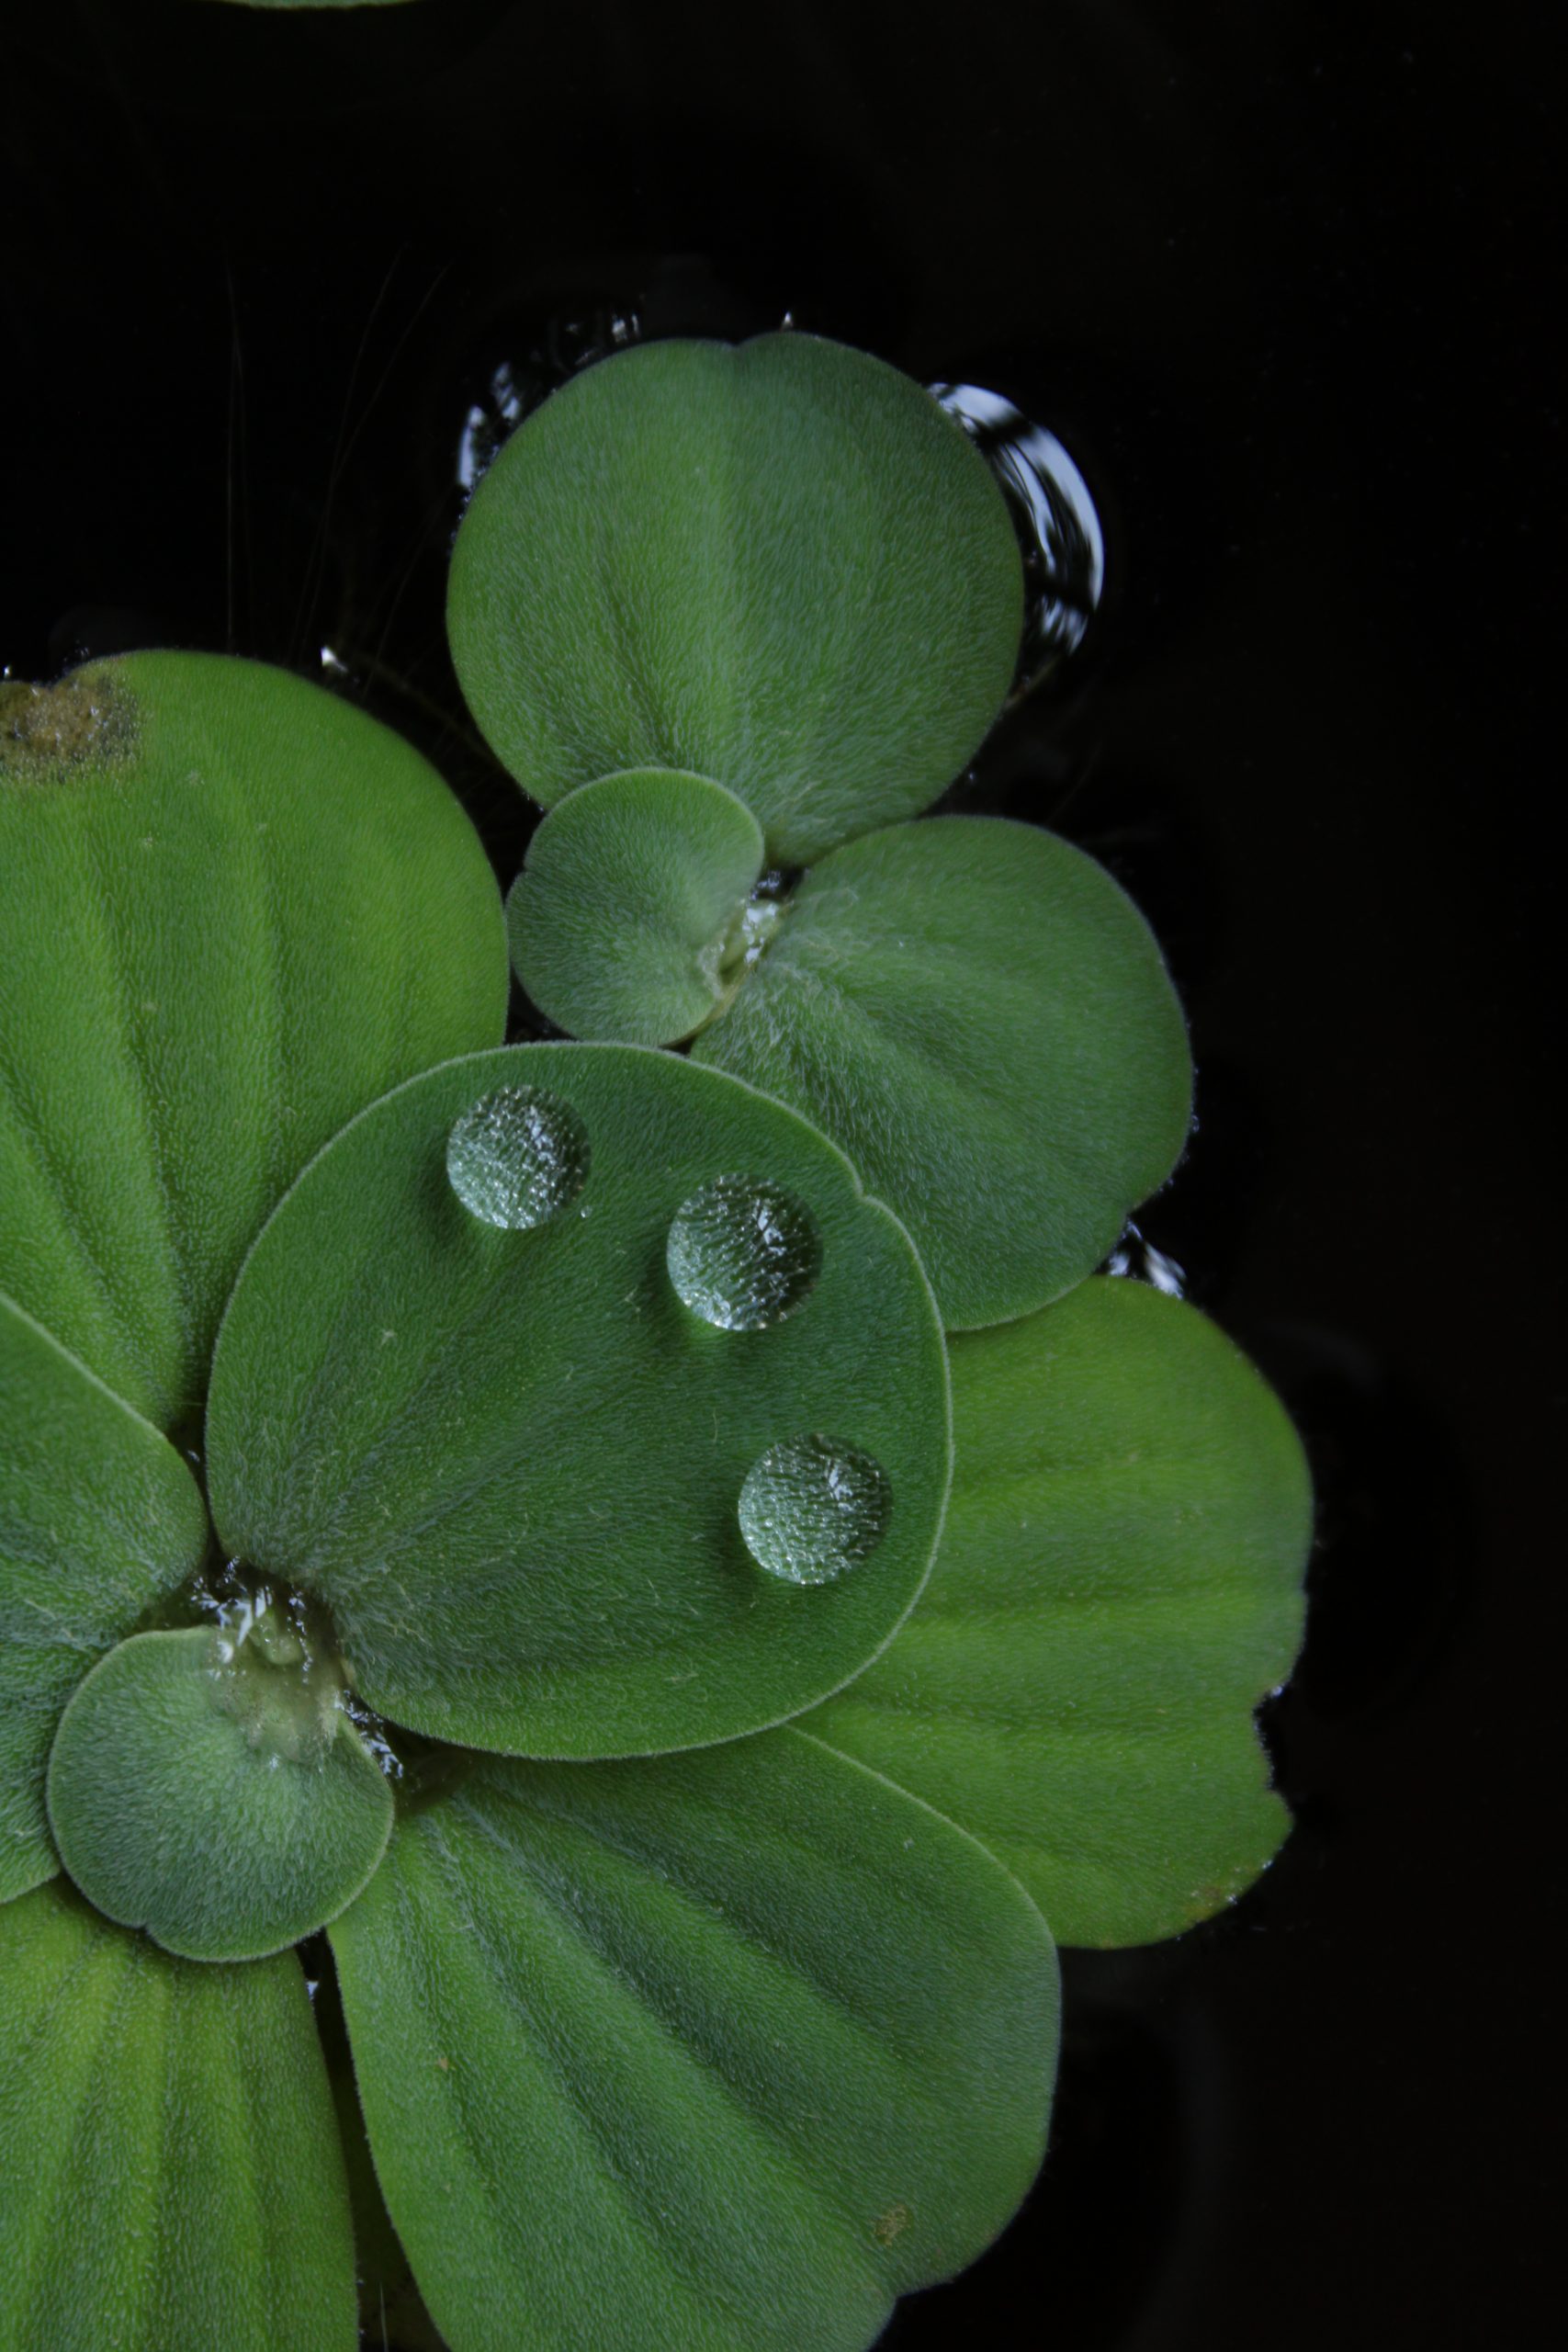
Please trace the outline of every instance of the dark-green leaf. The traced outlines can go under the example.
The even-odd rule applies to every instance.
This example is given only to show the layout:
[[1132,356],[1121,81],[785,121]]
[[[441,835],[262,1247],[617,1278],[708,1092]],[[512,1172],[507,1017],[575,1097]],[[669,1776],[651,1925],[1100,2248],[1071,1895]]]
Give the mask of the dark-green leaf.
[[10,1301],[0,1296],[0,1902],[51,1878],[58,1867],[46,1815],[44,1776],[57,1722],[70,1694],[95,1662],[132,1627],[153,1602],[195,1573],[208,1536],[206,1515],[191,1470],[162,1435],[116,1397]]
[[794,1105],[834,1137],[914,1237],[950,1329],[1013,1318],[1050,1301],[1090,1272],[1118,1238],[1128,1210],[1168,1177],[1187,1136],[1192,1082],[1183,1020],[1156,942],[1132,902],[1097,863],[1051,833],[1000,819],[950,817],[890,828],[834,852],[804,877],[776,935],[728,1008],[696,1038],[694,1059],[735,1072]]
[[430,2309],[456,2352],[571,2352],[587,2344],[629,2352],[859,2352],[878,2335],[895,2295],[961,2268],[996,2234],[1023,2196],[1042,2154],[1056,2045],[1055,1957],[1038,1913],[990,1856],[949,1824],[818,1743],[788,1730],[699,1754],[632,1764],[559,1768],[494,1759],[399,1828],[381,1874],[331,1931],[372,2144],[389,2202]]
[[357,2334],[350,2214],[332,2102],[299,1963],[290,1953],[239,1969],[184,1962],[96,1917],[72,1891],[47,1886],[0,1912],[0,2343],[17,2352],[353,2352]]
[[450,1062],[374,1104],[316,1160],[265,1228],[245,1266],[218,1345],[208,1431],[211,1507],[226,1549],[325,1600],[359,1692],[394,1721],[442,1739],[532,1755],[605,1756],[696,1745],[776,1723],[848,1679],[890,1636],[925,1580],[949,1476],[945,1355],[930,1290],[903,1228],[863,1193],[843,1155],[793,1113],[725,1075],[636,1046],[538,1045]]
[[982,1838],[1037,1898],[1062,1943],[1111,1945],[1157,1939],[1195,1923],[1236,1895],[1270,1860],[1289,1828],[1252,1721],[1257,1702],[1288,1674],[1300,1641],[1312,1496],[1300,1442],[1273,1394],[1226,1337],[1194,1309],[1133,1281],[1101,1278],[1036,1317],[953,1342],[956,1468],[947,1527],[928,1591],[892,1650],[808,1721],[810,1727],[919,1794]]
[[85,667],[51,689],[6,688],[0,717],[0,1284],[136,1408],[165,1429],[201,1401],[216,1324],[246,1246],[288,1181],[348,1117],[389,1086],[445,1057],[500,1041],[505,1013],[505,953],[499,895],[474,831],[438,775],[397,737],[316,686],[254,663],[194,653],[141,653]]
[[1021,566],[1008,512],[980,455],[921,387],[874,357],[793,332],[739,345],[674,340],[627,350],[579,375],[524,423],[479,484],[458,535],[450,581],[448,628],[459,681],[485,735],[525,789],[547,806],[599,775],[650,766],[694,770],[726,784],[756,813],[776,863],[804,864],[840,840],[926,807],[959,773],[989,728],[1010,686],[1021,626]]

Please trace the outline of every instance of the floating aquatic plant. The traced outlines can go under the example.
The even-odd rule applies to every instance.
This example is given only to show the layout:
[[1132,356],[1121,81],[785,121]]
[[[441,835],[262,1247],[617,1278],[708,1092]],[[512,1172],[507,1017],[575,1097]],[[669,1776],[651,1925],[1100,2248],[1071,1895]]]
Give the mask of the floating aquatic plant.
[[[876,360],[797,334],[632,349],[581,376],[523,424],[476,491],[452,564],[452,645],[476,718],[544,817],[506,908],[458,803],[406,745],[315,686],[234,660],[138,654],[0,696],[0,2141],[28,2154],[0,2185],[0,2340],[25,2352],[107,2341],[150,2352],[349,2352],[364,2312],[451,2352],[861,2352],[899,2294],[963,2267],[1006,2223],[1041,2161],[1055,2064],[1057,1939],[1111,1944],[1172,1934],[1235,1897],[1285,1834],[1252,1715],[1294,1657],[1311,1502],[1294,1432],[1258,1374],[1193,1308],[1091,1270],[1179,1154],[1190,1107],[1186,1032],[1155,941],[1115,882],[1065,842],[1006,820],[921,816],[973,753],[1010,688],[1021,626],[1017,542],[986,464],[934,400]],[[520,977],[563,1041],[505,1044],[506,942]]]

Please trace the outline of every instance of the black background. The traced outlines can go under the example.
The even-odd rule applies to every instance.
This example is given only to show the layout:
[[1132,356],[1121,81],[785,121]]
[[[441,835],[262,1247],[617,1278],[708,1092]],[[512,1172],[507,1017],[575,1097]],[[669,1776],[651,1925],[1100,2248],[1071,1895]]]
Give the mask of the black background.
[[1544,1915],[1557,1864],[1561,1212],[1546,1174],[1562,869],[1546,826],[1561,787],[1561,413],[1547,353],[1565,293],[1551,207],[1551,117],[1562,96],[1541,9],[1173,0],[1043,0],[942,12],[805,0],[779,8],[445,0],[340,17],[61,0],[6,16],[0,388],[6,543],[0,662],[45,677],[79,654],[155,641],[231,647],[312,672],[330,643],[369,706],[418,739],[466,793],[509,879],[525,820],[467,732],[442,646],[441,597],[463,416],[502,358],[543,382],[628,310],[651,332],[746,332],[781,318],[872,347],[917,374],[991,385],[1063,435],[1100,500],[1110,547],[1108,598],[1076,666],[1003,725],[961,799],[1051,821],[1111,864],[1156,922],[1190,1011],[1202,1122],[1185,1170],[1142,1222],[1285,1393],[1312,1450],[1322,1498],[1307,1655],[1269,1731],[1299,1828],[1262,1885],[1213,1926],[1151,1953],[1068,1956],[1068,2036],[1054,2148],[1032,2199],[995,2252],[961,2281],[903,2306],[886,2342],[902,2352],[1061,2344],[1074,2352],[1517,2344],[1551,2247],[1546,2021],[1559,1973]]

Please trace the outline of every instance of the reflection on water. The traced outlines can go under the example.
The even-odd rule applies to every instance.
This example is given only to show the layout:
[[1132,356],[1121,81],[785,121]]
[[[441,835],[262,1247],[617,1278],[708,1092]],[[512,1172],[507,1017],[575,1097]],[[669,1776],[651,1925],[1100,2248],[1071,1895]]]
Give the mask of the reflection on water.
[[519,360],[503,359],[493,368],[482,394],[469,404],[459,437],[456,463],[456,481],[465,495],[469,494],[513,429],[554,390],[588,366],[640,339],[643,326],[635,309],[606,306],[547,322]]
[[1129,1220],[1118,1243],[1100,1270],[1104,1275],[1127,1277],[1141,1281],[1176,1298],[1184,1297],[1187,1280],[1187,1271],[1179,1262],[1147,1240],[1134,1221]]
[[1102,526],[1084,478],[1062,442],[1000,394],[972,384],[940,382],[929,387],[940,404],[961,424],[986,457],[1014,514],[1024,554],[1026,614],[1018,688],[1026,694],[1080,647],[1103,593],[1106,560]]

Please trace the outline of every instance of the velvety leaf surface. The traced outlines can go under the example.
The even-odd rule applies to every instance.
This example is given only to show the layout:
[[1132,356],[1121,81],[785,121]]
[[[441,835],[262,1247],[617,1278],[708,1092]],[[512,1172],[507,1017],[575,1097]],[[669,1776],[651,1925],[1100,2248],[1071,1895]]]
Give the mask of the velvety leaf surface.
[[865,354],[795,332],[735,345],[667,341],[625,351],[576,377],[520,425],[478,488],[456,541],[447,623],[459,681],[485,735],[525,789],[547,805],[607,772],[659,765],[709,775],[739,794],[761,822],[774,863],[800,865],[843,838],[926,807],[964,766],[994,719],[1010,684],[1021,628],[1021,567],[1007,509],[981,456],[919,384]]
[[356,2343],[353,2240],[332,2103],[299,1964],[291,1954],[237,1969],[181,1962],[97,1917],[72,1891],[44,1887],[0,1913],[0,2342],[14,2352],[350,2352]]
[[250,1659],[251,1643],[231,1657],[222,1634],[205,1627],[140,1634],[118,1645],[89,1672],[66,1707],[51,1755],[48,1787],[51,1823],[62,1864],[96,1908],[126,1927],[143,1927],[165,1950],[197,1961],[247,1961],[283,1950],[325,1924],[358,1894],[379,1862],[393,1824],[389,1783],[335,1699],[336,1683],[318,1667],[314,1688],[295,1668]]
[[787,1730],[709,1751],[632,1764],[537,1767],[495,1758],[400,1827],[378,1880],[331,1930],[372,2144],[387,2198],[433,2313],[457,2352],[857,2352],[877,2335],[895,2295],[961,2268],[997,2233],[1023,2196],[1041,2158],[1056,2049],[1056,1966],[1040,1915],[987,1854],[949,1824],[818,1743]]
[[811,1728],[909,1788],[979,1836],[1033,1894],[1062,1943],[1111,1945],[1158,1939],[1208,1917],[1251,1882],[1283,1841],[1290,1816],[1273,1792],[1252,1716],[1258,1701],[1287,1676],[1299,1646],[1312,1496],[1300,1442],[1273,1394],[1229,1340],[1195,1309],[1130,1280],[1096,1279],[1040,1315],[953,1342],[956,1466],[947,1529],[928,1590],[891,1652],[808,1721]]
[[955,816],[891,828],[833,852],[804,877],[778,932],[728,1009],[695,1040],[694,1058],[732,1071],[794,1104],[836,1139],[914,1237],[950,1329],[1014,1318],[1058,1295],[1090,1271],[1117,1239],[1128,1210],[1168,1176],[1188,1134],[1191,1078],[1183,1019],[1154,938],[1132,903],[1098,864],[1054,835],[1008,820]]
[[148,1607],[196,1572],[207,1538],[206,1513],[190,1468],[163,1436],[115,1396],[9,1300],[0,1297],[0,1902],[49,1879],[59,1868],[45,1813],[45,1776],[51,1742],[64,1702],[91,1666],[137,1623]]
[[344,1121],[389,1086],[446,1056],[499,1041],[505,1015],[505,954],[499,896],[475,832],[440,777],[397,737],[318,687],[259,664],[196,653],[139,653],[82,668],[49,690],[8,689],[0,718],[0,1284],[146,1417],[167,1428],[201,1399],[215,1328],[244,1250],[288,1182]]
[[534,1003],[572,1036],[658,1046],[684,1038],[713,1014],[744,962],[746,899],[764,866],[764,844],[757,821],[735,795],[705,778],[663,769],[605,776],[571,792],[544,820],[530,841],[526,864],[507,901],[507,923],[514,969]]
[[[722,1074],[636,1046],[539,1044],[468,1057],[431,1072],[373,1106],[324,1151],[274,1216],[246,1264],[218,1346],[208,1428],[209,1497],[225,1547],[325,1600],[361,1695],[397,1723],[457,1743],[536,1755],[613,1755],[700,1744],[775,1722],[840,1684],[888,1639],[922,1585],[940,1524],[948,1471],[946,1361],[930,1291],[904,1230],[860,1188],[842,1155],[794,1114]],[[669,1265],[671,1222],[695,1194],[723,1177],[777,1186],[808,1220],[819,1244],[819,1272],[783,1317],[757,1329],[720,1329],[683,1303]],[[880,1464],[892,1501],[881,1536],[829,1583],[808,1589],[757,1565],[739,1532],[740,1494],[749,1471],[775,1444],[818,1434]],[[492,1098],[532,1101],[535,1119],[570,1125],[572,1149],[515,1194],[530,1216],[560,1177],[581,1182],[543,1222],[514,1231],[468,1213],[447,1177],[448,1132]],[[500,1182],[474,1197],[504,1213],[510,1195]],[[511,1148],[500,1121],[479,1137]]]

